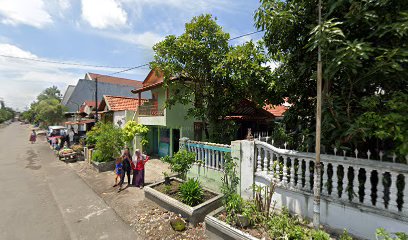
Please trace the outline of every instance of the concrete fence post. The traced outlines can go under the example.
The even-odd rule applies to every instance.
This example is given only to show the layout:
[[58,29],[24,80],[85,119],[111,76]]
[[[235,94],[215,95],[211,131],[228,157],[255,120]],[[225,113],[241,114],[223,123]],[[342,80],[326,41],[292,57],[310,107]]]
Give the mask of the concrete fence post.
[[241,141],[235,141],[231,142],[231,154],[232,158],[238,160],[238,173],[240,177],[240,186],[239,193],[244,199],[248,199],[253,197],[252,187],[254,183],[254,170],[255,166],[254,157],[255,150],[254,149],[255,146],[254,141],[243,140]]
[[189,138],[185,137],[183,137],[179,139],[179,151],[184,150],[188,150],[187,147],[187,143],[189,140]]

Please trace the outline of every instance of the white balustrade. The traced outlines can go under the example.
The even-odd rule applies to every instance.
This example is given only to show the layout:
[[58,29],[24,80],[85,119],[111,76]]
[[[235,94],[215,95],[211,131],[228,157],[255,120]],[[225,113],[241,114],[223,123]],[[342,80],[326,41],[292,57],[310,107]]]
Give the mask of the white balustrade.
[[[384,153],[380,152],[379,156],[382,161],[372,160],[372,154],[368,150],[366,159],[359,158],[362,154],[355,149],[352,157],[347,157],[346,153],[338,154],[339,149],[335,149],[336,155],[321,154],[322,170],[322,197],[328,197],[346,203],[351,201],[355,204],[359,204],[370,207],[398,213],[408,217],[408,165],[386,161]],[[255,152],[256,170],[255,174],[267,175],[276,181],[280,182],[280,186],[294,188],[310,193],[312,192],[310,178],[313,171],[310,167],[315,157],[315,153],[299,152],[275,147],[268,143],[255,140]],[[398,207],[398,193],[397,182],[402,180],[405,182],[404,188],[399,190],[403,193],[402,200],[402,206]],[[384,178],[390,174],[391,186],[386,186],[383,184]],[[373,186],[372,179],[378,178],[377,186]],[[333,170],[333,174],[329,176],[328,171]],[[349,191],[353,192],[351,199],[349,196]],[[385,199],[389,199],[388,203],[386,207]],[[376,188],[376,195],[371,191]],[[329,188],[328,182],[331,182],[331,188]],[[341,168],[344,170],[342,175]],[[343,175],[342,180],[339,176]],[[373,174],[377,171],[377,175]],[[350,180],[348,177],[350,172]]]
[[226,153],[230,153],[231,149],[230,145],[217,144],[204,142],[192,141],[187,139],[183,139],[184,143],[184,147],[187,151],[195,153],[196,157],[196,161],[200,161],[202,166],[210,169],[222,171],[224,167],[224,163],[225,159],[224,157]]

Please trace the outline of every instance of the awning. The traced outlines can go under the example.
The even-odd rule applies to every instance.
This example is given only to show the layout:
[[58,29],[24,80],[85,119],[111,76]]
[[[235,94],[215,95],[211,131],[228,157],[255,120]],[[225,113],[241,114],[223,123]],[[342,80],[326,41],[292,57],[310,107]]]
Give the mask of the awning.
[[92,123],[96,121],[93,119],[88,119],[86,120],[77,121],[73,122],[71,121],[65,122],[65,125],[79,125],[83,124]]

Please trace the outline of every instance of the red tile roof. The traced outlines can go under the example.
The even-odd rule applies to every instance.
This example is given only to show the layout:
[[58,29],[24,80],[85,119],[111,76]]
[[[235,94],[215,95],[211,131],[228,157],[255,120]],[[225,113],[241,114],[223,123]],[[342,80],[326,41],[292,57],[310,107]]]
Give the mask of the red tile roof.
[[[108,106],[110,111],[118,111],[129,110],[136,111],[139,104],[139,100],[136,98],[132,98],[120,96],[108,96],[104,95],[104,100]],[[146,99],[141,99],[141,103],[143,106],[143,103],[149,101]]]
[[266,105],[262,108],[269,112],[273,114],[276,117],[283,117],[284,113],[288,110],[288,107],[281,105],[276,105],[268,104],[270,105]]
[[98,78],[98,81],[101,82],[116,84],[130,86],[137,88],[141,88],[143,85],[143,83],[141,81],[128,79],[123,78],[115,77],[99,74],[92,73],[88,73],[92,80],[95,80],[95,78]]

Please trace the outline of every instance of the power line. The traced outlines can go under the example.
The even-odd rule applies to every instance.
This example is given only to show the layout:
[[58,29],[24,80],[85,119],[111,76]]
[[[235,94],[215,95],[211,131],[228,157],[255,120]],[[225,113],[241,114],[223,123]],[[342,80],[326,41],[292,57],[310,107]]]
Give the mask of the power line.
[[[120,71],[112,73],[111,75],[113,75],[125,72],[146,66],[150,65],[147,63],[133,67],[110,66],[104,65],[98,65],[84,64],[72,62],[68,62],[56,61],[42,59],[30,58],[13,56],[0,54],[1,57],[17,59],[24,60],[39,62],[44,63],[58,64],[63,65],[78,66],[89,67],[102,68],[121,69],[125,69]],[[237,39],[259,33],[265,31],[263,30],[260,30],[256,31],[237,36],[229,39],[228,41],[236,40]]]
[[234,37],[229,39],[228,41],[230,41],[240,38],[251,35],[265,31],[263,30],[259,30],[257,31],[256,31],[248,33]]
[[85,64],[70,62],[66,62],[56,61],[41,59],[29,58],[13,56],[0,54],[1,57],[10,58],[16,59],[33,61],[45,63],[59,64],[63,65],[80,66],[88,67],[103,68],[122,69],[127,68],[131,68],[129,67],[112,66],[102,65],[95,65]]

